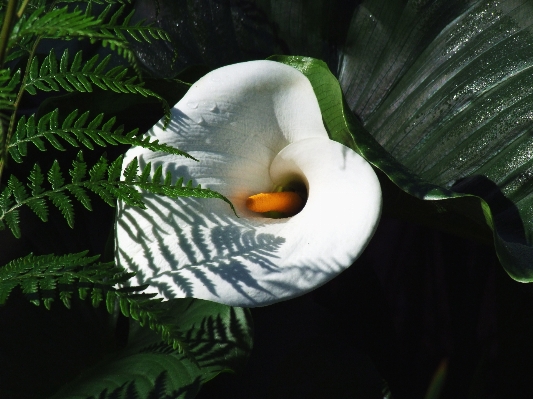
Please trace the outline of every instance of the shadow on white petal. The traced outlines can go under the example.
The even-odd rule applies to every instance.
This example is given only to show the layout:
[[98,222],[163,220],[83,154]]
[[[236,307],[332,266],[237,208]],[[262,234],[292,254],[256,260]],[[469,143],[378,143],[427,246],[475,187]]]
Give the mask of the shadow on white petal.
[[[118,219],[117,227],[120,243],[117,258],[122,266],[137,273],[136,280],[132,283],[150,285],[146,292],[156,293],[162,298],[193,297],[210,300],[236,306],[262,306],[301,295],[311,289],[313,282],[327,282],[347,266],[329,258],[328,264],[318,261],[314,261],[289,265],[280,258],[286,239],[275,234],[261,233],[255,224],[244,218],[239,219],[205,213],[204,200],[191,198],[174,200],[153,197],[146,200],[149,211],[134,208],[118,211],[123,216]],[[169,205],[169,201],[174,201],[181,211],[176,213],[176,207]],[[135,248],[137,252],[132,251],[127,248]],[[145,230],[145,226],[150,226],[150,230]],[[302,291],[302,285],[308,288]],[[302,284],[302,279],[309,283]],[[166,223],[160,228],[164,219]]]
[[[293,218],[279,219],[243,216],[237,219],[227,204],[213,199],[180,198],[176,199],[146,194],[144,198],[147,209],[130,208],[121,203],[118,207],[116,244],[118,264],[138,274],[132,284],[150,284],[146,292],[155,293],[164,298],[194,297],[237,306],[262,306],[299,296],[325,283],[346,269],[361,253],[370,239],[377,223],[381,207],[381,194],[377,178],[369,165],[359,156],[345,147],[327,139],[313,138],[288,145],[273,162],[274,174],[300,176],[309,182],[310,194],[305,208]],[[189,176],[187,167],[166,164],[182,175]],[[321,153],[321,162],[317,163],[314,154]]]
[[[155,292],[167,299],[178,297],[196,297],[226,303],[252,306],[260,304],[267,298],[274,299],[278,296],[255,276],[283,272],[278,266],[279,258],[277,254],[285,239],[273,234],[257,233],[255,226],[244,218],[238,219],[205,212],[204,203],[213,200],[190,199],[172,199],[154,196],[145,198],[148,210],[132,208],[119,210],[120,217],[117,222],[120,244],[117,256],[122,266],[137,273],[136,284],[151,284],[147,292]],[[263,273],[257,273],[257,269],[262,269]]]

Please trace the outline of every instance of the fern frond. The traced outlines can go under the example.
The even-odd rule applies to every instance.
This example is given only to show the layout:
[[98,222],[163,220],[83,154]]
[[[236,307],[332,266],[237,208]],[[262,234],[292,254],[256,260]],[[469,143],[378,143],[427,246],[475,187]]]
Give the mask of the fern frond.
[[20,204],[21,203],[26,199],[27,199],[29,195],[26,189],[22,183],[13,175],[11,175],[8,181],[7,187],[10,189],[15,199],[16,203]]
[[146,294],[134,292],[139,290],[139,287],[126,287],[112,291],[108,291],[106,297],[106,302],[108,310],[112,307],[117,299],[122,314],[135,320],[143,327],[147,326],[151,329],[159,333],[164,341],[180,352],[182,352],[192,360],[196,361],[192,354],[185,343],[179,328],[168,314],[168,307],[158,299],[153,299]]
[[[100,26],[101,32],[108,35],[114,35],[126,43],[128,39],[125,34],[128,34],[130,37],[139,42],[146,42],[151,43],[151,39],[170,41],[170,38],[164,30],[144,24],[144,21],[140,21],[131,26],[130,22],[132,17],[133,17],[135,10],[131,10],[129,14],[124,17],[124,16],[125,6],[123,5],[112,14],[108,22]],[[97,18],[103,21],[106,20],[111,9],[111,5],[108,5]],[[123,17],[122,23],[117,22]]]
[[137,136],[131,132],[121,137],[115,139],[122,144],[129,144],[133,146],[136,146],[145,148],[155,152],[159,151],[181,156],[198,161],[198,160],[187,153],[180,150],[176,148],[163,143],[160,143],[159,140],[153,140],[149,137],[142,138]]
[[5,187],[0,194],[0,211],[4,217],[0,217],[0,229],[4,229],[6,224],[10,229],[15,237],[20,237],[20,232],[18,210],[16,209],[11,210],[13,205],[12,192],[9,187]]
[[[148,163],[141,174],[137,176],[133,184],[141,189],[155,194],[162,195],[172,198],[185,197],[205,198],[220,199],[227,203],[231,208],[233,212],[237,215],[236,211],[231,201],[221,194],[210,189],[202,188],[200,184],[193,186],[192,180],[188,181],[184,186],[182,177],[175,184],[171,184],[171,175],[168,171],[163,183],[161,183],[162,170],[157,169],[149,182],[148,176],[151,169],[151,163]],[[132,165],[136,165],[139,163],[135,158],[125,169],[124,176],[128,181],[128,168]]]
[[16,90],[17,86],[20,82],[20,78],[21,74],[19,69],[12,75],[10,69],[0,69],[0,111],[14,111],[14,101],[17,94]]
[[136,287],[114,288],[118,284],[123,284],[134,275],[117,266],[112,262],[98,262],[98,256],[87,256],[88,251],[58,256],[53,254],[37,256],[31,254],[14,260],[0,268],[0,305],[5,304],[14,288],[19,286],[31,302],[38,305],[42,302],[49,310],[56,294],[66,307],[70,308],[73,294],[77,291],[80,299],[90,298],[93,306],[97,307],[105,301],[107,310],[112,314],[115,310],[115,304],[117,300],[122,313],[127,317],[131,317],[161,334],[162,338],[176,349],[187,350],[178,328],[168,315],[167,308],[160,300],[152,299],[155,294],[147,294],[140,292],[147,287]]
[[30,173],[29,179],[30,183],[28,185],[32,191],[32,196],[37,196],[43,192],[45,190],[41,187],[44,181],[44,177],[38,164],[34,164],[34,166],[31,172]]
[[[18,220],[19,207],[26,205],[43,221],[48,221],[48,201],[59,209],[70,227],[74,227],[74,208],[72,204],[72,197],[78,201],[88,210],[92,210],[91,202],[88,192],[93,192],[99,196],[109,205],[114,206],[117,199],[121,199],[133,206],[144,206],[139,194],[133,185],[124,184],[118,180],[116,172],[117,164],[121,162],[121,158],[112,164],[112,174],[106,179],[108,171],[108,164],[106,159],[102,157],[89,171],[89,180],[85,180],[87,167],[80,152],[73,162],[69,173],[72,179],[70,184],[66,182],[58,162],[54,162],[46,175],[49,189],[43,188],[44,176],[39,166],[35,164],[30,174],[26,187],[13,175],[9,178],[8,185],[0,195],[0,229],[6,224],[17,238],[21,236]],[[27,189],[32,191],[30,196]]]
[[32,142],[40,151],[45,151],[45,141],[49,142],[55,149],[64,150],[63,144],[56,138],[58,137],[74,147],[78,147],[80,143],[90,149],[94,149],[93,143],[103,147],[110,145],[126,144],[143,147],[155,151],[161,151],[193,159],[190,155],[178,149],[147,137],[143,138],[139,137],[137,128],[125,134],[121,126],[115,128],[116,118],[105,120],[103,113],[90,120],[88,111],[78,116],[77,110],[70,113],[60,125],[59,121],[59,109],[44,115],[36,122],[34,114],[28,118],[24,116],[19,120],[15,133],[7,148],[14,161],[21,163],[23,157],[27,155],[27,144]]
[[21,235],[20,224],[19,215],[19,211],[15,209],[15,210],[5,215],[4,220],[12,232],[15,237],[20,237]]
[[47,176],[50,183],[52,187],[52,190],[56,191],[63,187],[64,183],[64,179],[62,175],[61,170],[57,161],[58,160],[55,160],[50,169]]
[[[109,165],[107,158],[101,157],[88,171],[89,177],[87,181],[86,174],[87,166],[80,151],[69,172],[72,179],[70,183],[66,183],[58,161],[54,162],[46,175],[50,189],[43,189],[44,177],[39,166],[35,164],[26,187],[12,175],[7,186],[0,195],[0,229],[6,224],[17,238],[21,234],[18,220],[18,209],[26,204],[41,220],[46,221],[48,217],[47,200],[59,209],[70,227],[74,227],[74,209],[72,203],[72,196],[88,210],[92,209],[88,192],[93,192],[111,206],[115,206],[115,200],[121,200],[130,206],[145,207],[141,195],[141,190],[174,198],[179,197],[213,198],[225,201],[236,212],[230,201],[222,195],[212,190],[203,188],[199,185],[194,187],[191,180],[184,185],[182,178],[172,185],[170,172],[161,183],[162,169],[158,167],[150,179],[151,163],[147,164],[139,175],[138,162],[136,158],[124,168],[124,180],[119,180],[120,176],[119,170],[122,163],[122,156]],[[31,196],[27,192],[31,189]]]
[[[4,304],[13,288],[20,286],[25,294],[37,299],[32,300],[37,306],[43,298],[39,294],[44,290],[46,295],[50,295],[50,291],[56,290],[58,286],[62,287],[62,291],[72,291],[74,283],[82,278],[93,283],[106,284],[100,280],[116,278],[117,273],[123,272],[120,268],[108,263],[95,263],[99,256],[86,257],[88,251],[60,256],[50,255],[35,256],[31,254],[11,261],[0,269],[0,304]],[[68,300],[62,300],[66,307],[70,307]],[[87,268],[88,264],[92,267]]]
[[166,113],[168,112],[168,105],[164,99],[153,91],[145,88],[143,82],[137,82],[137,78],[128,76],[129,69],[123,66],[117,66],[110,69],[106,69],[112,55],[108,55],[99,63],[99,56],[95,55],[84,63],[82,61],[82,51],[77,52],[69,66],[69,53],[67,48],[63,53],[58,64],[53,50],[45,57],[40,66],[37,58],[33,59],[30,66],[29,75],[23,87],[29,94],[36,94],[37,90],[48,91],[58,91],[62,89],[71,92],[93,92],[93,84],[101,89],[118,93],[139,94],[145,97],[155,97],[161,102]]
[[43,5],[32,12],[33,13],[23,15],[17,22],[14,27],[8,45],[8,49],[12,48],[23,40],[37,36],[49,38],[64,39],[70,39],[73,37],[85,37],[95,39],[112,39],[114,38],[101,33],[98,28],[101,21],[89,15],[78,9],[71,11],[66,7],[48,10]]
[[90,177],[90,182],[97,182],[103,180],[105,176],[107,169],[107,159],[102,157],[94,164],[94,166],[90,169],[89,173]]
[[[31,52],[31,43],[38,37],[69,40],[75,37],[88,39],[92,42],[101,41],[104,47],[109,47],[125,58],[135,67],[135,56],[128,43],[125,33],[137,40],[149,41],[153,39],[168,39],[167,35],[161,29],[145,25],[141,22],[128,27],[133,12],[124,18],[121,24],[117,22],[118,17],[122,15],[124,8],[124,4],[132,2],[125,0],[113,1],[109,0],[87,1],[88,5],[85,11],[76,8],[69,10],[68,6],[49,10],[43,5],[33,9],[32,13],[25,13],[17,22],[14,27],[8,43],[8,60],[12,60],[27,52]],[[113,4],[122,4],[118,11],[116,11],[109,22],[104,21],[108,12],[101,13],[99,17],[92,15],[92,3],[97,4],[108,4],[107,10]],[[56,3],[73,3],[69,0],[63,0]]]

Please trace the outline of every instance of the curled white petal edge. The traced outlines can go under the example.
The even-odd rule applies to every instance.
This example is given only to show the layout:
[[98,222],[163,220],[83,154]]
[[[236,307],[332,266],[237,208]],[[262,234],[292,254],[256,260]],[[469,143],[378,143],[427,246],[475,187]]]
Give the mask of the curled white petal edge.
[[[198,163],[137,148],[129,150],[125,163],[137,155],[142,163],[164,164],[165,169],[184,173],[203,185],[225,194],[236,206],[241,217],[236,219],[227,205],[219,201],[187,198],[175,200],[146,195],[148,209],[144,211],[118,204],[116,237],[117,263],[138,272],[137,283],[150,285],[146,292],[154,292],[165,298],[191,296],[235,306],[262,306],[301,295],[325,283],[352,264],[366,246],[378,223],[381,207],[381,193],[378,179],[369,164],[355,152],[327,138],[316,99],[307,78],[291,67],[267,61],[256,61],[220,68],[200,80],[174,108],[173,125],[164,132],[157,124],[150,134],[190,153],[202,161]],[[272,189],[275,184],[296,177],[308,186],[309,197],[306,206],[298,215],[284,219],[268,219],[252,214],[243,205],[247,196]],[[255,138],[244,137],[240,126],[247,126]],[[293,128],[298,124],[305,124],[307,130]],[[257,99],[263,108],[251,105]],[[265,104],[272,104],[273,109],[264,109]]]

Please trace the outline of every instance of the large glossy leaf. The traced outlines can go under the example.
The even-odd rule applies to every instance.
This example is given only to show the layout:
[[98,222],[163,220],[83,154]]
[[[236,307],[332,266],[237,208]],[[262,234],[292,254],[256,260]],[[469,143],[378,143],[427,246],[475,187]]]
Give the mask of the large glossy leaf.
[[[486,234],[486,226],[493,231],[494,243],[501,262],[508,272],[514,277],[524,278],[529,275],[529,247],[505,240],[495,221],[498,215],[483,198],[469,194],[461,194],[429,182],[416,175],[392,157],[368,132],[362,124],[350,111],[343,100],[342,92],[338,82],[322,61],[304,57],[276,56],[271,59],[291,65],[298,69],[310,79],[320,104],[322,115],[330,137],[352,148],[361,154],[398,187],[411,196],[411,198],[402,198],[385,179],[381,180],[385,187],[385,204],[390,209],[400,206],[409,209],[418,215],[411,213],[410,216],[416,220],[427,222],[460,235],[483,239]],[[505,234],[505,218],[500,224]]]
[[[349,39],[343,48],[344,60],[339,69],[339,78],[348,102],[366,130],[405,168],[431,184],[457,192],[474,194],[483,198],[490,207],[492,223],[485,203],[480,203],[489,224],[495,227],[495,244],[501,262],[512,277],[521,281],[531,281],[533,277],[532,257],[533,221],[531,210],[533,203],[531,136],[532,127],[531,116],[533,87],[530,71],[533,61],[531,25],[533,21],[531,1],[455,2],[432,1],[424,3],[410,1],[400,5],[396,1],[365,1],[359,8],[352,21]],[[404,190],[420,198],[436,199],[431,190],[399,182],[391,173],[385,172]],[[443,191],[436,197],[453,195]]]
[[86,371],[70,384],[64,387],[53,397],[58,399],[125,398],[145,399],[152,398],[193,398],[199,390],[201,385],[223,371],[235,371],[240,369],[251,351],[251,321],[249,311],[241,308],[235,308],[207,301],[192,299],[182,299],[168,302],[177,323],[180,327],[192,356],[188,357],[161,341],[160,336],[148,329],[133,325],[127,346],[92,368]]

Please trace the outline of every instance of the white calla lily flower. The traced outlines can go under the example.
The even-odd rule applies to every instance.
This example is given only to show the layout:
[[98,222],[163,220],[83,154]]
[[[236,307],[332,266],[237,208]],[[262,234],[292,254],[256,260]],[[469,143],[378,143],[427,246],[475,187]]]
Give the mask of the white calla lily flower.
[[[170,124],[165,130],[160,121],[148,134],[197,158],[200,162],[136,147],[127,152],[124,166],[137,156],[141,167],[151,161],[153,169],[161,165],[177,179],[183,177],[223,194],[235,205],[239,218],[224,201],[212,199],[182,198],[175,199],[144,193],[145,210],[119,203],[116,226],[116,258],[119,265],[137,273],[132,283],[149,284],[147,291],[165,298],[194,297],[236,306],[262,306],[301,295],[325,283],[351,265],[368,243],[377,225],[381,209],[381,192],[378,180],[371,166],[351,149],[329,139],[323,124],[317,99],[307,78],[293,67],[270,61],[255,61],[219,68],[200,79],[174,107]],[[306,188],[307,200],[300,212],[291,217],[274,219],[251,211],[246,207],[247,198],[256,194],[273,192],[277,188],[295,184]]]

